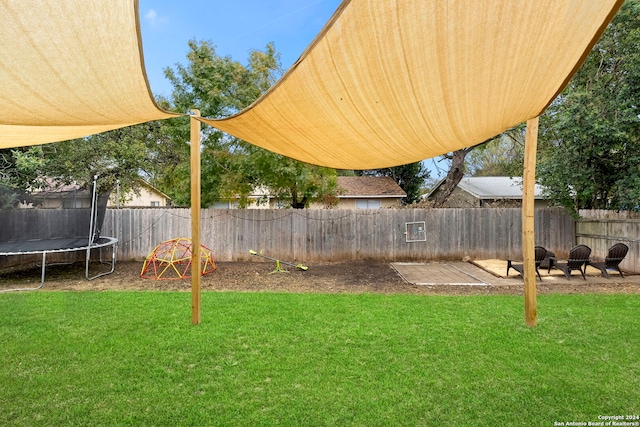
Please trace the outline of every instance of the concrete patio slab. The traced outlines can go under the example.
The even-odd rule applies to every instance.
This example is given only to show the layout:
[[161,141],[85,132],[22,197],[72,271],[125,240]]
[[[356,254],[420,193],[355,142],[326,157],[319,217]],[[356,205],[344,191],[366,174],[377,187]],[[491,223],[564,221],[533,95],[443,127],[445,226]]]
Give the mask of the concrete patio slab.
[[407,283],[418,285],[459,285],[492,286],[491,279],[491,274],[478,267],[466,262],[456,261],[443,263],[439,262],[418,263],[406,262],[391,263],[392,266]]
[[[439,285],[492,286],[496,287],[511,286],[520,286],[524,285],[522,276],[512,269],[506,277],[506,268],[507,262],[503,260],[475,260],[471,262],[456,261],[440,262],[396,262],[390,264],[405,282],[416,285]],[[536,284],[571,284],[575,285],[605,283],[625,283],[636,284],[640,283],[640,275],[625,273],[624,279],[615,272],[611,273],[609,279],[603,277],[599,270],[590,267],[587,271],[586,280],[577,271],[573,273],[570,280],[566,279],[562,271],[553,268],[548,274],[546,270],[541,270],[541,279],[536,277]]]

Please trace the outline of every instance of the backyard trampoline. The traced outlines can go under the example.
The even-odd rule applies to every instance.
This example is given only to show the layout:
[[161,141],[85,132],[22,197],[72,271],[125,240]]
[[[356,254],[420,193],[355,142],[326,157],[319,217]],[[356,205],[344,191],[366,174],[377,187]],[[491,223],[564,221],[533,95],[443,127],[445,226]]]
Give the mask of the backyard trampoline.
[[[36,264],[40,261],[41,273],[40,285],[34,288],[24,288],[18,290],[35,290],[42,287],[45,280],[48,255],[78,252],[85,252],[85,278],[91,280],[111,273],[115,270],[117,238],[100,235],[110,191],[106,194],[98,195],[96,181],[94,180],[92,193],[84,198],[77,196],[78,191],[58,192],[63,194],[57,199],[64,208],[58,209],[12,209],[0,211],[0,220],[3,226],[0,232],[0,257],[21,257],[39,256]],[[89,267],[93,250],[99,250],[99,263],[110,264],[110,270],[91,275]],[[103,250],[111,250],[110,261],[103,260]],[[66,193],[73,193],[72,199]]]

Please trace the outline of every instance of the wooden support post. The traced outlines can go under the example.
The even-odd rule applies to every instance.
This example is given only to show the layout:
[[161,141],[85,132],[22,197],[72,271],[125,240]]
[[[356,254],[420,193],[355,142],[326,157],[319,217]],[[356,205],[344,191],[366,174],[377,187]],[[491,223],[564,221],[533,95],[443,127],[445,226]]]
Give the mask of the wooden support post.
[[200,239],[201,209],[201,172],[200,149],[200,122],[195,118],[200,116],[200,111],[195,109],[190,111],[190,165],[191,185],[190,189],[191,197],[191,238],[192,248],[191,283],[191,323],[195,325],[201,323],[201,274],[200,251],[201,246]]
[[524,272],[525,321],[528,326],[536,326],[537,320],[536,293],[535,253],[534,214],[534,194],[538,129],[539,118],[537,117],[527,121],[526,127],[525,148],[523,179],[522,218],[522,239]]

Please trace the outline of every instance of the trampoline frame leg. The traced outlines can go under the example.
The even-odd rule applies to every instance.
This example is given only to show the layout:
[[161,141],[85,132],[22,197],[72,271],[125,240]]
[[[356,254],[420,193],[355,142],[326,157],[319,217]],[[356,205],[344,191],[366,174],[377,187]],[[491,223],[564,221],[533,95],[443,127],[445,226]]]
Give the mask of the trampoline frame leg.
[[[116,258],[116,251],[117,243],[114,243],[113,245],[111,261],[111,267],[110,271],[97,274],[98,275],[90,276],[89,275],[90,252],[91,248],[87,249],[86,261],[85,270],[85,276],[87,280],[91,280],[110,274],[115,270]],[[109,264],[102,261],[102,247],[100,247],[100,263]]]
[[42,261],[41,280],[41,284],[39,288],[35,288],[38,289],[43,286],[45,279],[46,260],[46,252],[43,252],[42,257]]

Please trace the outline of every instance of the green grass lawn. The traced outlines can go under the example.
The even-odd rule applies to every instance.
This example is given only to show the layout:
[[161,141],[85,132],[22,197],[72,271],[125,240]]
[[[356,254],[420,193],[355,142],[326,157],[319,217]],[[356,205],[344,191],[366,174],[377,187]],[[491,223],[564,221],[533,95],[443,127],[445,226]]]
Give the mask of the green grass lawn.
[[539,295],[537,328],[524,326],[523,298],[508,296],[473,296],[469,297],[247,293],[202,293],[202,325],[190,325],[190,293],[112,292],[37,292],[0,294],[0,426],[123,425],[190,426],[327,426],[348,425],[371,426],[552,426],[556,422],[598,421],[598,415],[640,415],[640,295]]

